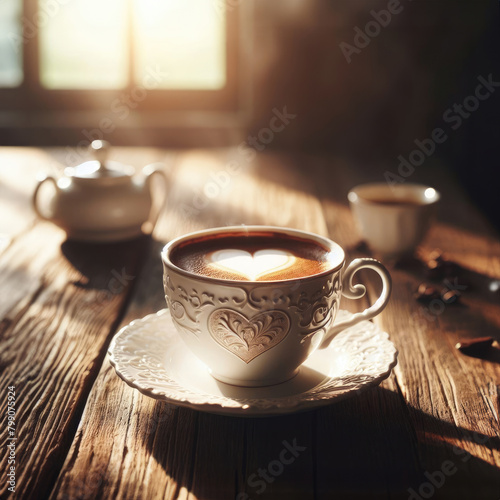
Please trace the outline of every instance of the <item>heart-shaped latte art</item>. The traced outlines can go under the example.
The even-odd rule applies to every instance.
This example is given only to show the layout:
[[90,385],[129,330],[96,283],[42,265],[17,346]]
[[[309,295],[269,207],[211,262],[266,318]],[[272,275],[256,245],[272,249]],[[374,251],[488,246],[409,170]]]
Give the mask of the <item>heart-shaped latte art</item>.
[[208,321],[208,325],[211,336],[220,345],[237,356],[247,364],[255,358],[280,343],[288,334],[290,327],[290,319],[285,312],[276,310],[257,314],[250,319],[238,312],[227,309],[218,309],[211,314]]
[[247,251],[239,249],[222,249],[214,252],[208,255],[207,259],[210,265],[216,268],[237,273],[246,277],[250,280],[255,281],[261,277],[289,267],[295,262],[295,257],[290,253],[283,250],[275,249],[265,249],[259,250],[252,254]]

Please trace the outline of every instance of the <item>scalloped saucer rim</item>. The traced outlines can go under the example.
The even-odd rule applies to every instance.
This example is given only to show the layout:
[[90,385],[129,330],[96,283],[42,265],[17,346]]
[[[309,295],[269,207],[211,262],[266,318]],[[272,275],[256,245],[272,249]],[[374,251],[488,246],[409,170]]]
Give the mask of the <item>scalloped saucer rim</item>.
[[[122,380],[148,397],[201,411],[225,415],[256,417],[278,415],[310,410],[336,402],[359,393],[379,384],[390,375],[397,362],[398,353],[388,334],[370,321],[364,321],[339,333],[327,348],[315,351],[302,366],[297,376],[283,383],[266,387],[248,388],[229,385],[218,381],[209,374],[208,369],[186,346],[175,329],[167,308],[127,324],[114,336],[108,350],[109,360]],[[342,320],[352,314],[344,310],[338,310],[337,319]]]

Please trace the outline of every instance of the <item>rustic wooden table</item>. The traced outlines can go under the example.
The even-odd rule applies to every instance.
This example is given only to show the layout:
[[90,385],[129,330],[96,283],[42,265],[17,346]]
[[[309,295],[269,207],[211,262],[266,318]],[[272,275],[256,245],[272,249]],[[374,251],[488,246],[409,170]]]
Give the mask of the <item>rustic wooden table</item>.
[[[122,325],[164,307],[159,250],[171,238],[196,229],[233,224],[269,224],[299,228],[330,236],[348,249],[349,259],[359,254],[357,234],[345,198],[348,188],[361,181],[383,179],[384,166],[365,169],[340,159],[261,152],[251,161],[232,150],[170,152],[153,149],[116,149],[114,158],[138,167],[153,161],[164,161],[169,179],[168,203],[153,236],[119,244],[95,245],[67,242],[63,231],[49,223],[36,220],[29,204],[38,171],[61,172],[67,153],[62,149],[3,148],[0,153],[0,366],[2,422],[0,462],[2,472],[1,497],[8,497],[7,387],[15,386],[15,498],[39,499],[142,498],[236,499],[435,498],[499,499],[500,495],[499,406],[500,350],[495,346],[481,358],[464,355],[453,347],[459,339],[500,335],[499,296],[488,288],[500,275],[500,240],[445,170],[434,164],[414,174],[443,191],[440,216],[419,254],[424,259],[438,246],[457,264],[447,284],[460,290],[460,304],[435,303],[432,307],[416,302],[412,294],[424,277],[418,263],[390,267],[395,287],[389,307],[375,321],[390,334],[399,351],[399,363],[388,380],[363,394],[314,411],[272,418],[250,419],[212,415],[155,401],[138,393],[117,377],[105,354],[112,337]],[[278,457],[284,441],[295,442],[306,449],[262,490],[248,479]],[[342,305],[353,312],[366,306],[362,302],[346,301]],[[375,278],[370,295],[378,290]]]

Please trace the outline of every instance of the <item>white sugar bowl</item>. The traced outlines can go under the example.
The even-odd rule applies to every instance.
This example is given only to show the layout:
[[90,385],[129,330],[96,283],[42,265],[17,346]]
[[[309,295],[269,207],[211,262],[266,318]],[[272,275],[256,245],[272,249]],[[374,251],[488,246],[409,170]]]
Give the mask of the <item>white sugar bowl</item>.
[[[39,217],[52,222],[66,231],[68,238],[81,241],[96,242],[116,241],[130,239],[141,235],[147,229],[145,224],[149,221],[149,231],[153,229],[161,209],[166,201],[166,177],[163,171],[156,168],[158,164],[148,165],[142,169],[142,175],[135,175],[135,169],[131,166],[108,160],[109,144],[105,141],[92,141],[90,148],[94,154],[95,160],[85,162],[75,167],[69,167],[64,170],[64,175],[57,180],[51,176],[47,176],[39,182],[34,192],[32,201],[34,209]],[[48,204],[48,213],[44,213],[39,204],[40,188],[46,183],[52,183],[55,190]],[[163,182],[164,194],[153,214],[153,199],[151,191],[152,182],[155,177],[160,177]]]

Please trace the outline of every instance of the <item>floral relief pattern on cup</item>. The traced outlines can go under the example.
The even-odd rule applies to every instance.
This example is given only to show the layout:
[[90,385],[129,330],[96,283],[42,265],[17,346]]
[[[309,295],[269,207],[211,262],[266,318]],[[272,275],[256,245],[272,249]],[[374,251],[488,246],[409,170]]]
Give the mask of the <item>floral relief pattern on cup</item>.
[[338,273],[331,276],[321,288],[309,295],[303,291],[296,301],[290,304],[291,309],[296,311],[301,318],[299,322],[299,326],[307,331],[303,340],[320,330],[327,328],[335,314],[341,294],[341,287],[340,274]]
[[165,294],[167,304],[174,322],[184,329],[198,336],[201,332],[199,325],[198,316],[204,307],[210,306],[214,306],[214,295],[206,292],[200,293],[194,289],[189,292],[183,287],[179,285],[175,287],[169,275],[165,275],[164,280],[164,286],[165,290],[170,290],[171,294]]
[[[293,311],[297,314],[299,320],[298,325],[302,330],[301,335],[303,335],[301,342],[303,342],[308,338],[321,330],[326,330],[329,326],[337,308],[341,293],[341,285],[340,274],[337,273],[322,279],[313,292],[299,291],[288,294],[280,294],[274,293],[273,297],[269,297],[269,293],[268,289],[262,289],[257,288],[252,290],[249,295],[249,304],[257,310],[268,310],[280,306]],[[259,297],[259,292],[268,294]]]
[[250,318],[238,312],[228,309],[217,309],[210,316],[208,322],[208,329],[213,339],[220,345],[243,360],[247,364],[255,358],[280,343],[287,335],[290,329],[290,318],[285,312],[278,310],[260,313]]
[[305,342],[308,338],[321,330],[327,329],[336,310],[337,303],[340,298],[341,281],[339,273],[318,279],[312,292],[304,291],[302,287],[284,283],[281,288],[270,291],[267,286],[253,288],[248,291],[244,288],[230,288],[229,293],[217,296],[201,289],[192,288],[188,291],[185,287],[175,284],[170,273],[166,273],[164,281],[167,293],[166,300],[174,322],[180,327],[198,336],[202,333],[199,316],[205,308],[210,309],[218,304],[232,307],[232,311],[244,313],[250,308],[258,312],[281,310],[285,309],[293,311],[297,316],[299,320],[300,333],[303,337],[301,342]]
[[201,290],[199,291],[193,288],[189,291],[183,286],[174,284],[170,275],[165,273],[164,280],[164,286],[166,293],[165,298],[173,320],[178,326],[198,336],[201,332],[200,325],[199,316],[206,307],[211,307],[216,306],[215,299],[221,304],[226,304],[231,302],[234,306],[238,307],[247,302],[247,294],[245,290],[241,289],[236,289],[236,291],[242,293],[240,297],[233,295],[231,298],[227,297],[219,297],[215,298],[214,294]]

